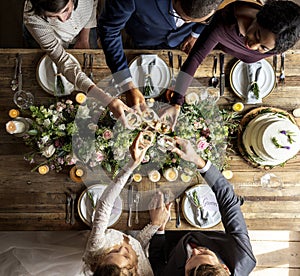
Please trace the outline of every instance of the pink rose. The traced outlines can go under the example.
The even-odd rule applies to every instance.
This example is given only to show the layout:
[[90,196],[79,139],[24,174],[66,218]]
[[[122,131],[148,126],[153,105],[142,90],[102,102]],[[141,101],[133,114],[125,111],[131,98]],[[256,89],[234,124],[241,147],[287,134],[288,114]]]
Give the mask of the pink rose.
[[96,156],[95,159],[98,163],[99,162],[103,161],[105,156],[104,155],[101,151],[97,151],[99,152],[96,152]]
[[200,140],[197,145],[197,148],[201,150],[205,150],[209,145],[209,143],[205,141],[201,140]]
[[103,134],[103,138],[106,140],[108,140],[112,138],[113,136],[113,135],[112,131],[108,130],[105,130]]

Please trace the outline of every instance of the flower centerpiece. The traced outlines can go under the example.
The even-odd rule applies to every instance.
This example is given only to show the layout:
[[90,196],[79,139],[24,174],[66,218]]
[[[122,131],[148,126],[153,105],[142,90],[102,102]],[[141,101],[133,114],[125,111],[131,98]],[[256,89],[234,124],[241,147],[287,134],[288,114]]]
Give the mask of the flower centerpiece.
[[104,170],[115,176],[130,158],[129,147],[136,136],[140,131],[144,131],[144,139],[151,139],[153,146],[149,148],[143,162],[137,169],[137,173],[141,176],[148,176],[155,181],[163,176],[167,178],[179,177],[185,181],[189,181],[195,170],[192,164],[183,160],[170,150],[174,147],[174,135],[190,140],[195,146],[198,153],[205,159],[209,159],[220,169],[226,168],[226,151],[230,135],[235,131],[238,124],[236,112],[221,110],[213,103],[208,100],[199,101],[197,94],[186,96],[187,101],[183,105],[174,131],[172,131],[167,121],[161,121],[157,113],[165,103],[151,101],[151,108],[140,114],[128,113],[127,117],[129,128],[125,128],[119,121],[114,118],[107,108],[103,108],[99,102],[93,98],[87,97],[82,105],[76,105],[70,100],[61,100],[47,107],[43,106],[30,106],[32,123],[31,128],[23,138],[26,144],[34,150],[26,156],[27,160],[37,164],[32,170],[36,170],[40,165],[48,165],[50,169],[59,172],[64,167],[79,162],[84,165],[90,170]]
[[33,169],[34,172],[39,166],[47,164],[51,167],[49,168],[58,172],[66,165],[71,165],[75,163],[72,159],[72,136],[75,131],[74,119],[76,115],[78,107],[70,100],[61,100],[47,107],[43,106],[30,106],[32,123],[31,128],[23,137],[25,144],[31,147],[33,151],[27,154],[25,157],[30,163],[39,163]]

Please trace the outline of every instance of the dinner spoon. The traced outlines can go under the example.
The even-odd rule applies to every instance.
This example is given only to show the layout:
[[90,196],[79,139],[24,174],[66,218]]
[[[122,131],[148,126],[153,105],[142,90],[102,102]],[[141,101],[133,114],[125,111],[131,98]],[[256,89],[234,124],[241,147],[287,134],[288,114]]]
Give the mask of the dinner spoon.
[[213,69],[213,75],[210,80],[209,83],[209,85],[214,87],[216,88],[219,82],[218,78],[216,76],[217,62],[217,58],[218,57],[214,56]]
[[19,54],[17,54],[15,61],[16,62],[15,67],[14,76],[12,80],[11,81],[11,88],[13,91],[17,91],[16,90],[18,87],[18,82],[17,77],[19,61]]

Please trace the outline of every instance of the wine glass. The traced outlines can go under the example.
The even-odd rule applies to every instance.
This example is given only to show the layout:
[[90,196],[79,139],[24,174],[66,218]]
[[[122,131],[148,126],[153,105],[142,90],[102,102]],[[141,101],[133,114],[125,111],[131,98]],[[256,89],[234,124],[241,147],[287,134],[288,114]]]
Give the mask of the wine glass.
[[273,173],[260,173],[255,175],[254,176],[254,183],[257,184],[263,188],[269,190],[278,190],[283,188],[283,183],[281,178]]
[[34,95],[33,97],[32,93],[24,91],[25,90],[18,90],[14,95],[13,100],[16,105],[21,109],[28,109],[32,104],[33,106],[34,100]]

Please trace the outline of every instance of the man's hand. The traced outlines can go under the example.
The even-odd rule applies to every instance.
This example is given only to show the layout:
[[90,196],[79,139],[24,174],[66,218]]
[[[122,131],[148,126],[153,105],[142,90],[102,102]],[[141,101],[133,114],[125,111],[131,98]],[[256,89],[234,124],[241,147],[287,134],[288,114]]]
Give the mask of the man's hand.
[[170,209],[173,203],[169,203],[165,205],[164,201],[164,197],[162,193],[160,192],[159,192],[154,195],[149,205],[149,211],[152,225],[156,225],[161,227],[157,230],[161,231],[165,229],[166,223],[168,222],[170,215]]
[[197,39],[198,38],[195,38],[191,35],[181,44],[180,49],[183,51],[187,54],[189,54],[189,53],[193,47]]
[[181,106],[176,104],[174,105],[169,105],[169,104],[163,107],[162,107],[159,113],[159,115],[162,121],[166,121],[166,122],[170,123],[172,131],[174,131],[176,123],[177,123],[178,117],[180,113]]
[[126,96],[126,102],[128,106],[133,108],[135,110],[140,114],[145,110],[147,109],[147,105],[145,101],[145,99],[143,95],[139,89],[135,87],[135,86],[132,81],[127,83],[121,87],[122,91],[124,91]]
[[179,148],[177,147],[172,150],[172,152],[174,152],[178,154],[181,158],[185,160],[193,163],[197,165],[197,168],[201,169],[202,168],[205,166],[206,162],[197,154],[190,141],[177,137],[175,137],[175,139],[176,143],[181,147]]

